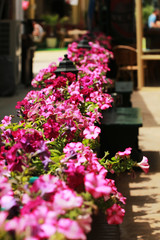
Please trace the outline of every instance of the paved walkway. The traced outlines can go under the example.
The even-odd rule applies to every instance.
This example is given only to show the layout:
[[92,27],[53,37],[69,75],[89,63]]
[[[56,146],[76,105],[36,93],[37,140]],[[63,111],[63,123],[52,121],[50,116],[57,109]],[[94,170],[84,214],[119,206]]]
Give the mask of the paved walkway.
[[67,49],[57,49],[59,50],[49,51],[36,51],[34,55],[33,64],[33,73],[36,74],[38,73],[40,69],[48,67],[49,64],[53,62],[59,63],[59,58],[63,58],[65,53],[67,53]]
[[128,175],[121,176],[119,180],[119,189],[127,198],[126,210],[126,214],[123,222],[120,226],[121,240],[160,240],[160,186],[159,182],[160,178],[160,88],[145,88],[140,91],[135,91],[132,95],[132,99],[133,107],[140,107],[142,112],[143,120],[143,126],[139,132],[139,145],[144,155],[148,157],[150,165],[150,171],[147,175],[139,171],[136,173],[137,177],[133,179]]
[[[143,120],[143,126],[139,132],[139,145],[144,155],[148,157],[151,168],[150,172],[146,175],[140,171],[137,172],[137,177],[134,179],[127,175],[120,176],[119,183],[119,190],[127,197],[126,212],[125,218],[123,224],[120,225],[120,236],[121,240],[160,240],[160,186],[159,182],[160,176],[160,88],[145,88],[140,91],[134,91],[132,95],[132,101],[133,107],[140,107],[142,112]],[[11,97],[0,97],[0,119],[2,119],[4,115],[16,114],[14,108],[17,102],[22,100],[31,88],[26,88],[22,85],[17,87],[16,95]],[[47,67],[50,63],[55,61],[58,62],[58,58],[63,57],[67,50],[62,50],[58,51],[50,51],[44,52],[36,50],[33,65],[33,70],[34,74],[38,73],[40,69]],[[16,117],[14,121],[17,121]]]
[[[19,119],[20,118],[16,117],[16,112],[15,108],[17,101],[21,101],[32,88],[30,87],[26,87],[23,85],[18,85],[16,90],[16,94],[14,96],[8,97],[0,97],[0,119],[1,119],[6,115],[11,115],[9,114],[15,115],[15,119],[14,117],[13,122],[17,122]],[[61,49],[63,50],[45,51],[36,51],[34,55],[33,64],[33,72],[34,76],[43,68],[49,67],[48,66],[49,64],[53,62],[59,63],[58,59],[59,59],[60,56],[62,59],[67,52],[67,50]]]

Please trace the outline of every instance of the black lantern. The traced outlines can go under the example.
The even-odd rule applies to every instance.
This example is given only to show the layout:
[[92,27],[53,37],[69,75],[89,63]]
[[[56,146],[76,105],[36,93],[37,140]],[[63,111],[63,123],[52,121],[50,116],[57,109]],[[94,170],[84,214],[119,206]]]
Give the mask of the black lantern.
[[76,80],[77,78],[78,71],[77,69],[71,60],[69,59],[67,53],[66,55],[65,53],[64,58],[59,64],[59,65],[55,71],[55,73],[57,77],[63,74],[61,73],[63,72],[67,73],[70,72],[76,75]]
[[84,36],[84,37],[79,43],[77,47],[80,48],[84,48],[90,50],[91,48],[91,46],[89,44],[86,36]]
[[90,41],[94,41],[96,38],[94,34],[93,35],[93,31],[91,31],[87,33],[88,40]]

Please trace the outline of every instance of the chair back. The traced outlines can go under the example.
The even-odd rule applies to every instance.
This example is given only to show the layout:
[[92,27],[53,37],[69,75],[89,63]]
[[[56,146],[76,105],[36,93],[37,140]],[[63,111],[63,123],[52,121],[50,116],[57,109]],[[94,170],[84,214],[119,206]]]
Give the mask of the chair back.
[[113,48],[113,52],[116,63],[118,67],[129,66],[137,65],[137,50],[134,48],[130,46],[122,45],[118,45]]
[[67,32],[69,36],[73,37],[73,40],[79,40],[79,37],[87,33],[87,30],[73,29],[72,30],[68,30],[68,32]]

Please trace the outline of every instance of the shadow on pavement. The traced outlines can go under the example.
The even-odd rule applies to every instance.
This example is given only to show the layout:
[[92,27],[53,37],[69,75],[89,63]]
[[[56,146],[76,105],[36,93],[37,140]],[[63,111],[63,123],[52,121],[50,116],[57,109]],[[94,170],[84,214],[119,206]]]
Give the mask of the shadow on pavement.
[[[155,120],[154,116],[149,109],[143,99],[143,98],[139,92],[140,91],[135,91],[132,96],[132,104],[133,102],[132,106],[135,107],[137,107],[141,109],[142,116],[143,120],[143,126],[146,127],[152,127],[159,126]],[[148,94],[148,97],[150,97],[150,94]],[[155,103],[158,104],[158,103],[159,102]]]
[[12,122],[16,122],[20,120],[20,119],[21,118],[17,117],[17,113],[15,107],[18,101],[22,101],[26,95],[29,91],[33,90],[33,88],[31,86],[27,87],[21,84],[19,86],[18,84],[15,94],[12,96],[0,97],[0,122],[4,117],[6,115],[12,115],[16,116],[12,119]]
[[[126,212],[123,223],[119,226],[120,228],[120,240],[134,240],[138,239],[142,240],[146,239],[147,240],[156,240],[160,239],[159,219],[159,215],[160,211],[158,213],[159,200],[160,202],[159,195],[159,191],[160,191],[158,183],[154,184],[156,181],[156,176],[159,177],[158,173],[156,173],[157,166],[151,163],[151,170],[155,170],[155,174],[151,171],[146,175],[140,171],[136,172],[136,177],[132,179],[131,175],[126,174],[119,176],[116,180],[118,189],[127,199],[125,207]],[[158,172],[160,168],[158,165]],[[157,156],[156,152],[154,156]]]

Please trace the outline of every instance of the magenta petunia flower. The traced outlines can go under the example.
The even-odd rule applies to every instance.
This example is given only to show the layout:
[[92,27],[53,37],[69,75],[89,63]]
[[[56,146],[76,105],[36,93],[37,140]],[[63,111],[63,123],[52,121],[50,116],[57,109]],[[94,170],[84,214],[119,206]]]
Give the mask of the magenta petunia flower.
[[108,224],[121,224],[123,221],[123,219],[125,212],[126,211],[117,204],[113,204],[110,208],[106,209],[107,220]]
[[3,125],[3,127],[0,127],[0,129],[4,130],[6,126],[9,126],[7,125],[11,124],[12,117],[10,116],[5,116],[1,121],[1,122]]
[[129,156],[131,153],[132,148],[128,147],[130,148],[126,148],[124,152],[119,151],[117,154],[118,155],[122,157],[127,156]]
[[29,5],[30,4],[28,0],[27,1],[23,0],[22,3],[22,8],[24,11],[28,9]]
[[50,139],[58,137],[59,133],[59,128],[60,130],[59,124],[52,119],[50,118],[46,120],[48,121],[42,126],[44,130],[44,134],[47,139]]

